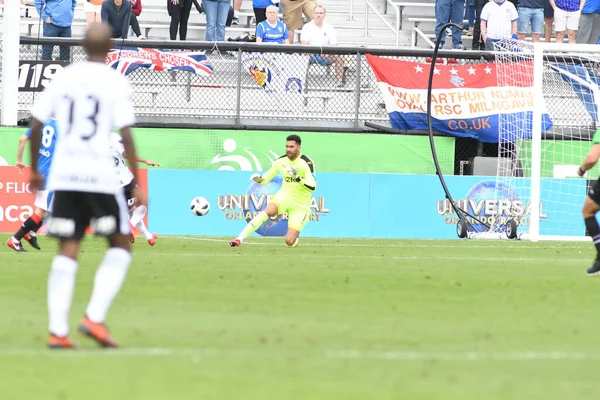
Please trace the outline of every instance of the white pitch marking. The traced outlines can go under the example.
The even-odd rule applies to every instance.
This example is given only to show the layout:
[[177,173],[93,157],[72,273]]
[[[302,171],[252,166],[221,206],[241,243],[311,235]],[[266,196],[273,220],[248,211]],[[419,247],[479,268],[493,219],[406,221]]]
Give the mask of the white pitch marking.
[[[415,248],[461,248],[465,249],[478,248],[483,248],[520,249],[529,251],[533,248],[523,242],[523,245],[493,245],[491,240],[483,242],[475,240],[470,242],[472,244],[457,245],[451,244],[454,240],[448,240],[448,244],[420,244],[412,242],[410,243],[379,243],[375,244],[353,243],[351,242],[360,240],[367,241],[375,240],[386,241],[421,241],[425,242],[436,241],[443,241],[443,239],[349,239],[345,239],[348,243],[335,243],[325,242],[333,238],[326,238],[322,239],[314,238],[310,238],[324,241],[324,243],[305,243],[301,242],[301,246],[332,247],[398,247],[402,248],[406,247]],[[244,242],[243,245],[256,245],[269,246],[278,245],[283,242],[283,238],[270,238],[255,238],[248,242]],[[583,243],[578,246],[569,245],[557,246],[550,243],[541,247],[536,247],[533,249],[576,249],[589,248],[589,243]],[[173,238],[184,240],[228,243],[229,239],[220,239],[199,237],[179,236],[170,236]],[[506,243],[506,241],[497,240],[500,243]],[[268,243],[261,243],[256,241],[265,241]],[[473,243],[486,243],[485,245]]]
[[481,362],[490,361],[545,361],[600,360],[600,353],[592,353],[576,351],[515,351],[500,353],[474,352],[431,352],[409,351],[373,351],[351,350],[299,351],[298,352],[270,350],[231,349],[203,348],[128,348],[104,350],[58,350],[11,348],[0,349],[0,358],[17,357],[90,358],[110,357],[121,358],[152,358],[185,357],[196,359],[203,357],[263,358],[284,358],[290,356],[296,356],[310,358],[354,360],[422,361],[426,360],[449,361]]
[[[304,254],[295,252],[293,258],[343,259],[355,259],[400,260],[475,260],[489,262],[514,262],[518,261],[537,262],[541,262],[545,263],[550,262],[578,261],[581,260],[590,261],[590,257],[580,258],[567,256],[563,258],[557,257],[548,257],[544,258],[538,257],[486,257],[478,255],[468,256],[448,256],[444,255],[434,256],[425,256],[421,255],[417,256],[369,255],[356,254],[340,255],[320,254]],[[237,253],[209,253],[211,252],[201,253],[196,252],[192,253],[177,253],[177,257],[206,257],[210,258],[215,257],[230,257],[234,258],[241,257],[245,258],[249,257],[254,258],[289,258],[289,254],[252,254],[236,252]],[[153,253],[143,254],[151,257],[158,256],[164,256],[173,257],[175,253]]]

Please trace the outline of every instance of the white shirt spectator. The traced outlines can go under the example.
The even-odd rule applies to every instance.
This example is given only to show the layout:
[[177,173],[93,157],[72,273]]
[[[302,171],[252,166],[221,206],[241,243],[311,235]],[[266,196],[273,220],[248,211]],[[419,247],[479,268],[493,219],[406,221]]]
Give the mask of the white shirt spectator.
[[514,5],[510,1],[505,0],[501,3],[491,0],[483,8],[481,14],[481,20],[486,21],[487,33],[487,38],[493,40],[499,40],[512,37],[512,22],[518,20],[518,13]]
[[301,42],[308,42],[308,45],[315,46],[325,46],[332,45],[330,46],[338,45],[337,35],[336,34],[333,26],[324,21],[321,28],[317,27],[314,21],[310,21],[310,22],[304,25],[301,32]]

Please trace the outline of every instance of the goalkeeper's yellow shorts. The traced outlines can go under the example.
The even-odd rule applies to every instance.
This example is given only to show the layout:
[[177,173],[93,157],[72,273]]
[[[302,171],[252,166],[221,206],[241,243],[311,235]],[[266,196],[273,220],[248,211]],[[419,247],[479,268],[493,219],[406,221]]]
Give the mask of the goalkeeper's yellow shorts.
[[278,193],[271,198],[271,202],[277,204],[278,208],[278,213],[281,214],[287,213],[288,227],[301,232],[310,218],[310,207],[299,205],[294,201],[285,196]]

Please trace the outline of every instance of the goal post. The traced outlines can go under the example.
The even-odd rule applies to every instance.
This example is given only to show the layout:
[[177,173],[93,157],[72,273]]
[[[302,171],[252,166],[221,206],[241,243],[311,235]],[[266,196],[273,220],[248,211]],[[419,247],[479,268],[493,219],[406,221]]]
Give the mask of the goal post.
[[517,95],[533,100],[531,111],[499,115],[498,167],[496,179],[495,198],[498,204],[505,203],[505,207],[499,207],[498,214],[488,230],[470,233],[469,238],[497,238],[512,228],[507,225],[509,221],[516,229],[518,238],[532,241],[545,240],[581,241],[590,239],[586,234],[581,211],[589,187],[598,177],[600,170],[599,165],[587,172],[585,179],[578,177],[577,170],[591,147],[591,140],[595,131],[599,126],[600,92],[600,45],[587,45],[517,42],[510,40],[497,43],[495,57],[499,87],[508,87]]

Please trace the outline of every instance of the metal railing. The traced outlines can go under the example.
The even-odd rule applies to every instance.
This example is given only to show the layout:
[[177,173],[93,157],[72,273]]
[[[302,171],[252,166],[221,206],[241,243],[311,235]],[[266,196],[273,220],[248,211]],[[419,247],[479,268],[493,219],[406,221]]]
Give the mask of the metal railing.
[[[320,47],[296,45],[276,45],[232,42],[215,44],[207,42],[177,41],[127,41],[123,44],[128,47],[142,47],[151,51],[167,50],[192,51],[204,50],[213,69],[211,74],[200,75],[182,71],[155,71],[141,67],[127,75],[134,91],[134,104],[139,125],[239,129],[272,129],[357,132],[371,131],[366,122],[389,126],[389,119],[381,92],[365,55],[370,54],[409,61],[424,62],[432,55],[432,50],[352,47]],[[40,55],[39,44],[67,44],[71,46],[71,62],[82,61],[85,56],[79,40],[70,39],[21,37],[20,62],[34,62]],[[13,96],[18,102],[19,118],[28,118],[37,92],[21,91]],[[461,58],[463,63],[481,63],[482,52],[459,53],[451,51],[440,51],[440,57]],[[332,63],[321,64],[326,55]],[[58,45],[53,54],[58,57]],[[286,80],[277,80],[284,75]]]
[[391,4],[396,11],[395,28],[380,14],[372,3],[367,0],[365,2],[365,12],[364,35],[368,37],[369,23],[369,9],[383,22],[385,26],[389,28],[395,35],[395,47],[399,47],[399,33],[401,28],[400,15],[400,11],[391,0],[386,0],[386,4]]
[[411,46],[413,49],[417,47],[418,43],[418,37],[422,37],[425,41],[432,49],[435,48],[435,43],[429,39],[429,37],[422,31],[418,28],[417,27],[413,27],[411,35]]

